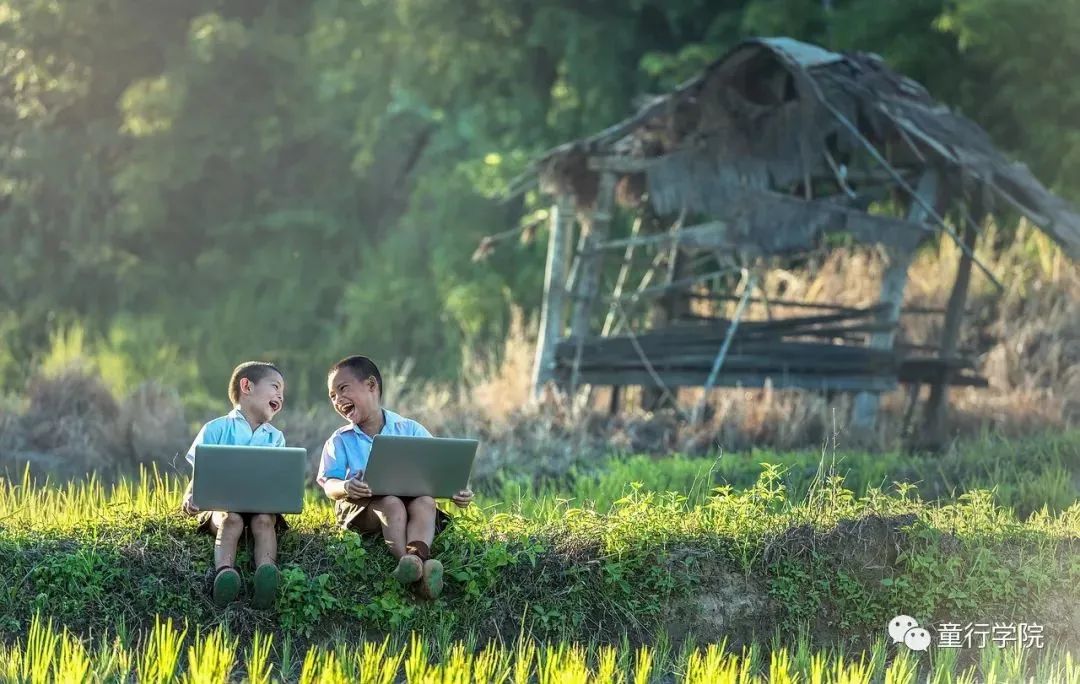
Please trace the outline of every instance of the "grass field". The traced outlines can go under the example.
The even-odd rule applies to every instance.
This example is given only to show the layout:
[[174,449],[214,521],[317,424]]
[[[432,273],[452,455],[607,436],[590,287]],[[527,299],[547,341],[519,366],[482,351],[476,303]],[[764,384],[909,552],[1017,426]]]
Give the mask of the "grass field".
[[631,456],[573,468],[566,476],[556,478],[506,477],[491,484],[491,501],[526,513],[559,500],[604,510],[624,495],[628,483],[638,482],[651,491],[675,491],[683,493],[691,503],[702,503],[718,486],[749,487],[757,481],[765,464],[780,468],[779,478],[789,499],[803,499],[812,485],[823,477],[840,477],[844,487],[861,497],[873,488],[889,490],[901,485],[914,487],[924,499],[947,500],[980,488],[993,492],[995,502],[1025,517],[1045,507],[1059,513],[1080,499],[1080,432],[1075,430],[1012,441],[991,435],[964,442],[945,454],[876,453],[817,451],[783,453],[767,450],[702,457],[677,456],[659,459],[647,456]]
[[357,643],[338,642],[297,652],[288,640],[278,644],[272,635],[257,632],[245,648],[222,627],[192,635],[189,627],[159,622],[138,644],[118,638],[91,648],[72,634],[35,619],[25,643],[0,648],[0,680],[14,682],[122,682],[134,679],[140,682],[223,682],[231,680],[258,683],[277,681],[378,684],[400,681],[436,684],[480,682],[558,684],[680,682],[699,684],[730,684],[768,681],[775,684],[842,682],[1002,682],[1030,680],[1074,684],[1080,681],[1080,666],[1071,654],[1059,650],[1049,655],[1031,656],[1020,649],[988,651],[974,663],[960,664],[955,651],[940,651],[922,662],[910,651],[890,657],[886,639],[880,639],[865,653],[849,655],[838,649],[813,651],[804,638],[792,646],[755,644],[733,653],[723,643],[698,646],[688,642],[678,651],[665,644],[650,646],[542,643],[525,639],[509,644],[462,641],[439,645],[412,634],[406,639],[381,638]]
[[[506,480],[481,493],[480,505],[459,513],[435,545],[451,580],[438,602],[421,602],[387,577],[392,563],[376,542],[334,529],[330,505],[314,494],[280,544],[284,583],[275,609],[255,612],[242,601],[223,611],[213,608],[204,588],[212,547],[176,509],[183,481],[150,475],[109,488],[92,481],[56,488],[6,481],[0,492],[0,677],[7,681],[221,681],[232,679],[304,681],[757,681],[920,681],[1078,681],[1076,658],[1080,641],[1080,434],[1073,432],[1015,443],[988,439],[967,445],[935,462],[929,456],[759,453],[737,459],[618,459],[551,481]],[[911,615],[924,625],[944,622],[1041,623],[1046,629],[1042,649],[935,649],[919,654],[888,642],[884,625],[895,614]]]

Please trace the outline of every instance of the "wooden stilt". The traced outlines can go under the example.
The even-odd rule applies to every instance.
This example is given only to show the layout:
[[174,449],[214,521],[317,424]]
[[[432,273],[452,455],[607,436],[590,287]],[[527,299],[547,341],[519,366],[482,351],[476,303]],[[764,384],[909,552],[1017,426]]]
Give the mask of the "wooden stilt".
[[611,388],[611,393],[609,407],[609,415],[614,416],[618,414],[619,410],[622,391],[622,386],[618,385],[613,385]]
[[905,411],[902,422],[900,436],[905,439],[909,432],[912,419],[914,415],[920,392],[922,387],[921,383],[910,383],[908,387],[908,393]]
[[555,347],[562,335],[563,329],[567,254],[574,214],[572,199],[567,195],[560,195],[551,210],[549,239],[545,272],[545,283],[532,383],[533,397],[538,396],[544,384],[552,378],[555,358]]
[[[958,342],[970,280],[973,260],[971,256],[974,250],[977,235],[971,221],[964,224],[963,243],[967,248],[962,253],[955,282],[948,302],[941,342],[941,358],[949,362],[955,354]],[[946,430],[948,406],[948,390],[950,377],[952,373],[951,364],[946,364],[941,377],[931,385],[930,395],[926,404],[926,436],[930,446],[939,446],[946,440]]]
[[[907,279],[907,273],[913,254],[913,250],[891,250],[889,254],[889,264],[882,280],[879,301],[883,306],[879,320],[891,325],[890,331],[871,334],[869,347],[875,349],[892,349]],[[860,392],[855,397],[852,413],[852,430],[863,435],[872,433],[876,427],[881,395],[871,392]],[[935,170],[927,170],[920,179],[916,192],[921,202],[913,202],[908,215],[908,220],[917,223],[926,222],[931,215],[924,207],[934,205],[939,181]]]

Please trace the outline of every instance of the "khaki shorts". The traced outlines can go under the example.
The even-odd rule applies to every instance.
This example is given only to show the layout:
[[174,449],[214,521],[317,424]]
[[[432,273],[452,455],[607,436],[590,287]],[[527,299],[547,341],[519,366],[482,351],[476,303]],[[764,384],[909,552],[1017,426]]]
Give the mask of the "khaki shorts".
[[[211,525],[211,521],[214,511],[201,511],[195,516],[198,523],[198,532],[213,535],[217,534]],[[275,528],[277,533],[280,534],[289,529],[289,525],[282,514],[276,514]],[[250,533],[251,520],[256,513],[242,512],[240,514],[243,520],[245,534]]]
[[[359,519],[371,502],[370,498],[363,503],[355,503],[342,499],[335,501],[335,516],[338,523],[342,528],[351,530],[361,534],[373,534],[379,530],[365,530],[359,527]],[[436,536],[450,523],[450,516],[440,508],[436,507],[435,530]],[[399,497],[406,506],[416,497]]]

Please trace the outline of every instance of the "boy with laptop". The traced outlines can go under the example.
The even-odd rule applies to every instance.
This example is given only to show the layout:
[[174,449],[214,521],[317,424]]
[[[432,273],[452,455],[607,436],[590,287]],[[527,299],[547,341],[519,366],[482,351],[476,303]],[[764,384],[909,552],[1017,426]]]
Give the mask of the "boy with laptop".
[[[234,600],[239,592],[241,579],[234,565],[238,543],[246,529],[253,537],[254,576],[253,604],[258,608],[268,608],[275,599],[279,578],[276,562],[277,550],[277,533],[288,527],[282,515],[252,512],[218,511],[201,511],[192,500],[194,479],[185,492],[181,507],[184,513],[197,518],[200,532],[215,535],[214,559],[215,574],[213,579],[212,596],[215,605],[222,607]],[[284,434],[272,426],[269,421],[281,410],[284,400],[285,383],[281,373],[272,363],[251,361],[239,364],[234,370],[228,384],[228,398],[234,407],[232,411],[205,424],[195,438],[185,458],[194,466],[196,450],[201,445],[236,445],[262,447],[285,447]]]
[[[384,435],[431,438],[430,433],[419,423],[383,408],[381,404],[384,388],[381,373],[370,358],[358,355],[345,358],[333,365],[328,372],[328,391],[331,405],[348,423],[334,432],[326,442],[321,456],[317,482],[335,503],[335,514],[340,525],[362,534],[381,533],[389,551],[398,561],[392,576],[405,585],[419,584],[419,592],[428,598],[436,598],[443,588],[443,567],[438,560],[431,558],[431,547],[435,535],[442,530],[448,520],[446,513],[439,509],[432,496],[414,496],[374,495],[364,476],[376,435]],[[466,487],[451,498],[458,507],[468,507],[474,494]]]

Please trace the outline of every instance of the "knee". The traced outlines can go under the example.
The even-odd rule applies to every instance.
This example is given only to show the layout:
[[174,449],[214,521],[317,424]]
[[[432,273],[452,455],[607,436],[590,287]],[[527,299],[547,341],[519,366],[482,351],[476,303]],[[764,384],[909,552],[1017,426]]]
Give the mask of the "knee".
[[276,521],[273,516],[266,514],[258,514],[253,516],[250,522],[252,533],[257,534],[264,534],[274,531]]
[[425,514],[434,514],[436,507],[436,503],[433,497],[427,496],[420,496],[412,500],[408,507],[410,515]]
[[244,524],[243,518],[239,513],[231,512],[227,512],[221,517],[220,528],[222,533],[228,535],[238,535],[242,533]]
[[374,507],[383,513],[387,518],[394,519],[403,519],[406,513],[406,509],[404,504],[401,499],[395,496],[383,496]]

